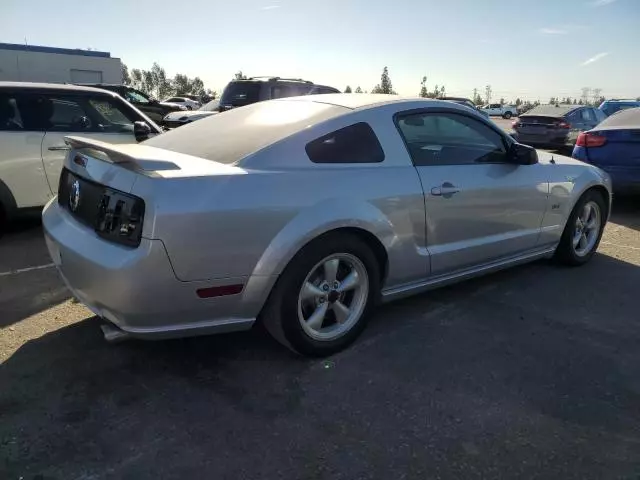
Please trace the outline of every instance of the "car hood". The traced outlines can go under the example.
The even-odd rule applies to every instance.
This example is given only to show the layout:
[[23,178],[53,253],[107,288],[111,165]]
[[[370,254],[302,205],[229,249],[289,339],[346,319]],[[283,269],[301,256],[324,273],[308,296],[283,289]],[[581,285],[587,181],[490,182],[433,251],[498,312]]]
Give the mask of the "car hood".
[[172,112],[165,116],[164,120],[177,121],[192,121],[197,120],[214,115],[220,113],[213,111],[206,111],[195,110],[191,111],[182,111]]

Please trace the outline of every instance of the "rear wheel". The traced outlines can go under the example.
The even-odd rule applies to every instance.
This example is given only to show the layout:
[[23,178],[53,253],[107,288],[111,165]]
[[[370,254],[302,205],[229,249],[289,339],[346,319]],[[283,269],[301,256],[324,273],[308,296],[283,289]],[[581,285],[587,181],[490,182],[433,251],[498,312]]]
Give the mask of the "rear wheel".
[[6,214],[5,210],[2,204],[0,204],[0,236],[1,238],[6,231],[6,230],[8,223],[8,218]]
[[374,254],[368,246],[357,238],[350,235],[336,234],[316,240],[302,249],[289,264],[276,284],[263,313],[264,325],[274,338],[286,346],[299,353],[312,356],[326,356],[341,350],[353,342],[365,328],[368,315],[378,296],[380,285],[380,269]]
[[575,206],[568,220],[559,245],[554,257],[563,263],[576,266],[587,263],[595,253],[601,239],[605,224],[606,216],[606,203],[602,195],[598,192],[590,190],[581,197]]
[[508,112],[504,113],[503,117],[506,119],[510,119],[512,117],[512,113],[511,112]]

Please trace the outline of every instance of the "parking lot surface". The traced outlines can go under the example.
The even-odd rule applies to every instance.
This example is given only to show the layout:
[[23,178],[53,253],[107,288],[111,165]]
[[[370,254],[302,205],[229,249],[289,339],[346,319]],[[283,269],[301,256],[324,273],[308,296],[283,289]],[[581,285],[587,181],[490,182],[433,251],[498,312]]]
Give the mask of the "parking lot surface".
[[96,320],[83,306],[71,302],[47,255],[39,223],[28,221],[0,240],[0,479],[137,479],[192,478],[241,479],[487,478],[636,479],[640,476],[640,216],[637,200],[617,204],[597,255],[583,268],[566,268],[544,261],[453,286],[379,308],[365,333],[353,347],[324,361],[295,357],[258,330],[247,333],[161,342],[105,344]]

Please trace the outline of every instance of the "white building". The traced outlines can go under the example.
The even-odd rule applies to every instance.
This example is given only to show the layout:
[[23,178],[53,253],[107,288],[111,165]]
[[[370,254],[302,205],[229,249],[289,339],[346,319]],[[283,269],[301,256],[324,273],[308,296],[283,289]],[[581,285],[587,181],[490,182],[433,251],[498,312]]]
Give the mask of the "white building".
[[112,58],[109,52],[102,52],[90,50],[70,49],[14,44],[0,43],[0,81],[15,81],[65,83],[101,83],[122,84],[121,62],[119,58]]

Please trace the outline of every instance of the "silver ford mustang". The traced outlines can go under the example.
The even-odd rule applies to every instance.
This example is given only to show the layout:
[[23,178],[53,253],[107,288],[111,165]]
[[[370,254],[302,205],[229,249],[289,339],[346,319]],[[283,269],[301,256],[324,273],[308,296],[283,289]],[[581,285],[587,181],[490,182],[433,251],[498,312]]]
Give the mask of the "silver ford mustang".
[[570,265],[584,265],[595,253],[611,208],[611,183],[607,174],[590,165],[518,144],[483,116],[463,106],[446,101],[409,99],[383,95],[344,94],[297,97],[258,103],[216,115],[137,144],[116,145],[71,136],[66,140],[71,146],[60,180],[59,193],[44,209],[43,222],[49,251],[68,287],[77,298],[105,321],[106,338],[162,338],[243,330],[260,321],[281,343],[305,355],[326,355],[348,346],[361,332],[378,300],[387,301],[538,258],[551,257]]

